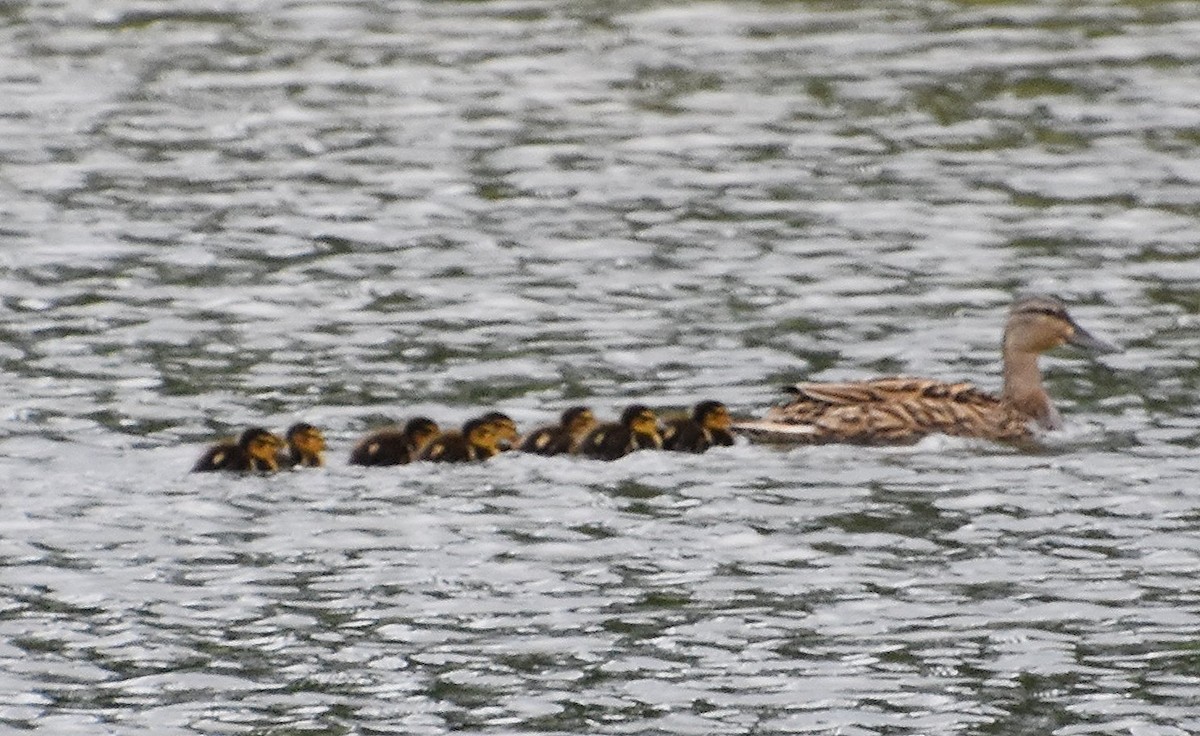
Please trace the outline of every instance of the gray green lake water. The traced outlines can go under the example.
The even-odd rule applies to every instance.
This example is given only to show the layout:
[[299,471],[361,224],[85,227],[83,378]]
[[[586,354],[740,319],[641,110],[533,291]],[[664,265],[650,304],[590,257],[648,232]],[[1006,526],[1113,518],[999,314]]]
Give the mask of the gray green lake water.
[[[1200,732],[1200,412],[1200,4],[1188,2],[574,2],[49,0],[0,6],[0,732],[171,736],[423,733],[1178,735]],[[760,414],[789,382],[907,373],[999,386],[998,343],[1008,302],[1022,290],[1060,294],[1081,324],[1125,349],[1096,363],[1064,349],[1043,359],[1048,385],[1069,425],[1036,452],[936,436],[905,448],[733,446],[697,456],[645,452],[613,463],[511,455],[473,467],[350,468],[344,460],[355,440],[375,425],[424,413],[452,426],[485,409],[503,409],[527,429],[580,402],[607,418],[635,400],[669,412],[715,397],[743,417]],[[326,429],[329,467],[268,477],[199,476],[186,472],[208,442],[254,423],[281,430],[301,418]]]

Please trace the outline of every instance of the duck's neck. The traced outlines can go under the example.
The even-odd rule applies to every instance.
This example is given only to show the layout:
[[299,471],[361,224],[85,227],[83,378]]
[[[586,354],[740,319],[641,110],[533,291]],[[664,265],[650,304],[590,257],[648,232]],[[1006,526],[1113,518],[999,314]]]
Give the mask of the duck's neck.
[[1061,419],[1044,388],[1038,362],[1038,353],[1013,349],[1006,345],[1004,351],[1004,376],[1003,399],[1024,415],[1034,419],[1044,429],[1057,429],[1061,427]]

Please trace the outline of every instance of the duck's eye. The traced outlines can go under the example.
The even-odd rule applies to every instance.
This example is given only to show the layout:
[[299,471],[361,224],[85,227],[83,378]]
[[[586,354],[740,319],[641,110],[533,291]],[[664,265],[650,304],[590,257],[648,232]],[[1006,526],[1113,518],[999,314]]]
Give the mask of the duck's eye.
[[1067,320],[1066,313],[1061,310],[1054,309],[1049,307],[1036,307],[1023,310],[1023,313],[1049,317],[1053,319],[1062,320]]

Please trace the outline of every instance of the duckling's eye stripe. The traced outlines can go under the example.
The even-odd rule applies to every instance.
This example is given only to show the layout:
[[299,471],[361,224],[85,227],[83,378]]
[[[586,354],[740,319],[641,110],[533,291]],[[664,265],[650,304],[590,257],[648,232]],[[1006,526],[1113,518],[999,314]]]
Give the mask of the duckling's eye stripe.
[[1050,308],[1034,307],[1020,309],[1019,313],[1024,314],[1039,314],[1061,319],[1067,319],[1066,315],[1063,311]]

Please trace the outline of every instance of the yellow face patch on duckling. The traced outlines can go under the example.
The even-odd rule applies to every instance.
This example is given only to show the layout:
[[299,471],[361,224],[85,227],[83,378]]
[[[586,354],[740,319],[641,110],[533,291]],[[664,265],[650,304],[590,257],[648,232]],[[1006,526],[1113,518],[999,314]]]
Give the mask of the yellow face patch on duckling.
[[581,436],[589,431],[596,426],[597,421],[593,413],[590,411],[582,411],[573,418],[567,428],[568,432],[574,436]]
[[411,433],[412,442],[417,451],[425,447],[431,441],[440,434],[440,428],[436,425],[426,426]]
[[519,431],[514,421],[507,418],[495,420],[489,424],[493,431],[497,443],[502,442],[515,442],[519,436]]
[[293,437],[292,441],[296,448],[303,453],[311,455],[318,455],[326,449],[326,443],[322,433],[319,429],[313,428],[296,433]]
[[272,470],[278,469],[277,454],[284,445],[283,441],[273,434],[262,434],[254,437],[249,441],[246,451],[251,458],[263,463]]
[[472,428],[466,438],[469,444],[492,451],[495,451],[500,438],[493,424],[489,423],[485,423]]
[[643,411],[635,416],[629,427],[632,431],[643,434],[650,435],[655,437],[659,437],[657,418],[656,414],[651,411]]
[[705,429],[712,430],[729,430],[732,425],[732,419],[727,408],[723,405],[718,405],[704,415],[702,425]]

